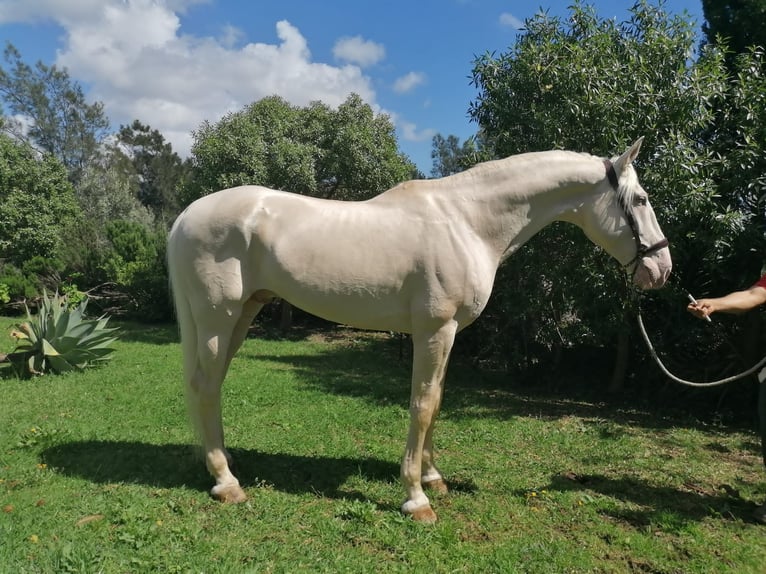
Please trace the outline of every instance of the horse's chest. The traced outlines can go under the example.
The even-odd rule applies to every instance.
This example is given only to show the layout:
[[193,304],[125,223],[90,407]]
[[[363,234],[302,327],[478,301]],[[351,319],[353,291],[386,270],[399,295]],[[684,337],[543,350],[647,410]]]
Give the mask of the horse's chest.
[[449,314],[451,309],[459,323],[464,326],[475,320],[485,308],[491,294],[496,268],[482,249],[477,248],[461,252],[454,252],[451,257],[445,259],[429,273],[430,279],[427,289],[429,299],[437,304],[440,309]]

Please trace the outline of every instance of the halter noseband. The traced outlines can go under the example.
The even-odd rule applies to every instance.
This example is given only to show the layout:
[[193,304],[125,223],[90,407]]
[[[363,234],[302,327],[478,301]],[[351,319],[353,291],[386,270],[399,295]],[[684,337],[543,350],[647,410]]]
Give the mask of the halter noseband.
[[[636,245],[636,253],[635,257],[622,266],[627,267],[635,263],[640,259],[669,246],[669,240],[664,237],[661,240],[650,246],[644,245],[641,240],[636,222],[632,212],[630,208],[624,204],[622,198],[618,196],[628,224],[631,229]],[[619,181],[613,163],[608,159],[604,159],[603,162],[605,167],[607,179],[616,193],[619,189]]]

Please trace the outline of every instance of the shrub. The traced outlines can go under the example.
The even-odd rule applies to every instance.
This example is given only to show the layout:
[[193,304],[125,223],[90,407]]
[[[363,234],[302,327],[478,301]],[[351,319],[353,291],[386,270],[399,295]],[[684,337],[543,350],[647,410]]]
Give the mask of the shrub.
[[118,221],[107,224],[107,235],[112,247],[105,259],[104,267],[106,276],[117,284],[119,290],[128,296],[127,314],[143,320],[156,321],[167,320],[171,315],[172,306],[169,299],[168,276],[165,260],[166,240],[166,232],[161,230],[153,231],[138,223],[126,221]]
[[5,303],[16,300],[29,299],[36,297],[41,290],[41,286],[36,275],[26,275],[20,268],[8,263],[0,265],[0,284],[4,285],[7,292],[8,299]]

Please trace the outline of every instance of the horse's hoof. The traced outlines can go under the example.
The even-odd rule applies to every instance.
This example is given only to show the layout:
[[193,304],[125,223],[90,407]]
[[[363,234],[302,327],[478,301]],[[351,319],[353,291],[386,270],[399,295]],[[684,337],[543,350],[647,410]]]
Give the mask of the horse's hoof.
[[212,496],[217,500],[224,503],[241,503],[247,501],[247,496],[242,488],[237,483],[232,485],[216,485],[211,491]]
[[423,481],[422,486],[431,490],[439,494],[444,494],[448,493],[448,487],[446,481],[441,478],[433,480],[424,482]]
[[416,509],[409,514],[414,521],[426,524],[431,524],[437,522],[437,515],[433,510],[430,505],[427,505]]

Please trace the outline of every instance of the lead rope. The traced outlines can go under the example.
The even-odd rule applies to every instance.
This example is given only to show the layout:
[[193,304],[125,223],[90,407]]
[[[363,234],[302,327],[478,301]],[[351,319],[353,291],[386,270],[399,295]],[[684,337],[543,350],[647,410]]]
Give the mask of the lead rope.
[[666,377],[677,383],[691,387],[701,388],[712,387],[718,387],[748,377],[766,365],[766,356],[762,359],[745,371],[716,381],[711,381],[707,383],[699,383],[680,378],[670,372],[662,362],[649,337],[644,326],[644,320],[641,314],[641,294],[634,289],[630,289],[636,308],[636,316],[638,320],[638,328],[654,361]]
[[630,297],[633,301],[637,312],[637,319],[639,330],[651,356],[664,375],[673,381],[689,387],[700,388],[707,388],[719,386],[742,379],[753,374],[766,365],[766,357],[748,369],[738,374],[721,379],[704,383],[695,382],[680,378],[669,371],[659,357],[649,337],[644,324],[641,312],[641,304],[642,296],[640,292],[634,288],[628,283],[626,283]]
[[735,375],[722,379],[705,383],[700,383],[686,380],[678,377],[671,373],[665,366],[660,359],[646,332],[639,305],[637,315],[639,329],[651,355],[663,373],[669,378],[674,381],[687,386],[699,388],[714,387],[736,381],[751,375],[766,365],[766,356],[756,364],[745,371]]

